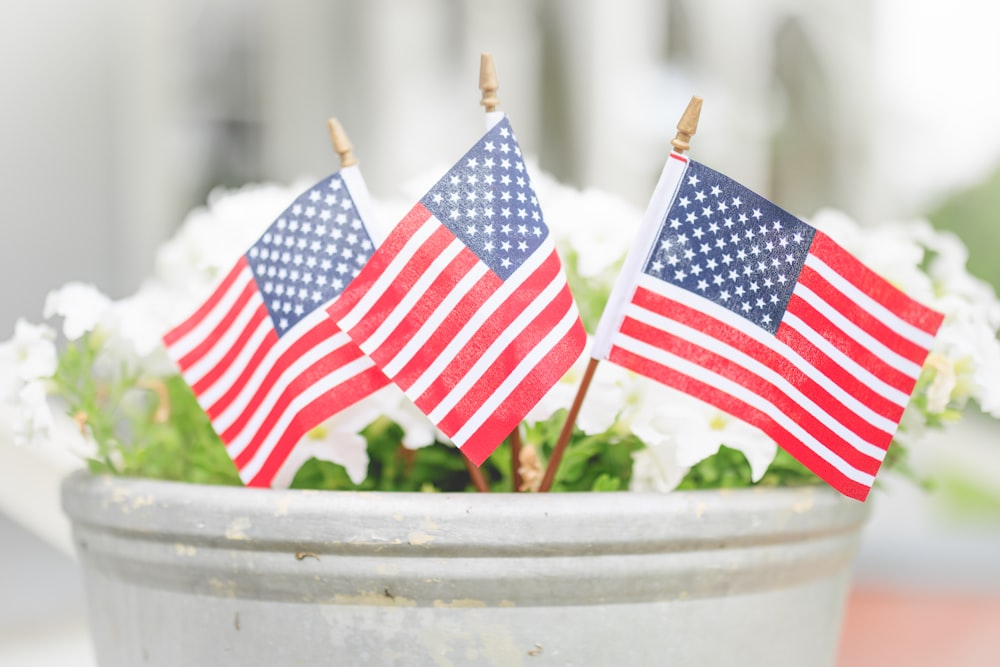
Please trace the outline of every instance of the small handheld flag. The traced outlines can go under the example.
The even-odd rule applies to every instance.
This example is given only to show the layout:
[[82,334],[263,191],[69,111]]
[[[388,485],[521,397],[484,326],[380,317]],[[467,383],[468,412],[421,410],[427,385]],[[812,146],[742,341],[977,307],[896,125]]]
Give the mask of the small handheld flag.
[[822,233],[731,179],[677,153],[670,154],[638,235],[597,329],[592,357],[611,361],[701,399],[760,428],[808,468],[849,497],[865,500],[903,413],[943,316],[906,296]]
[[475,464],[481,464],[581,355],[587,338],[508,121],[497,111],[494,125],[406,215],[339,299],[326,309],[333,319]]
[[374,251],[375,242],[364,221],[370,203],[358,166],[348,166],[303,192],[244,253],[206,301],[195,313],[163,337],[169,355],[178,365],[238,469],[241,479],[250,486],[267,486],[289,478],[293,472],[281,469],[293,448],[306,433],[326,419],[387,385],[389,381],[326,314],[324,308],[335,302]]

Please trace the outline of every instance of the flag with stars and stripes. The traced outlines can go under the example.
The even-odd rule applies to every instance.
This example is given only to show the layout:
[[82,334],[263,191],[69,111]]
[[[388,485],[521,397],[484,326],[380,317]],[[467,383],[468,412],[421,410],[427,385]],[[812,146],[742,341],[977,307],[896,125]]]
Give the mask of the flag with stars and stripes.
[[671,154],[596,334],[592,357],[611,361],[697,397],[761,429],[818,476],[849,497],[865,500],[896,430],[943,316],[906,296],[822,233],[727,177],[681,155]]
[[204,304],[191,316],[163,337],[168,351],[208,415],[245,483],[250,486],[287,485],[295,471],[281,468],[300,439],[318,424],[390,382],[326,314],[324,309],[340,295],[374,252],[374,240],[364,222],[370,202],[359,169],[353,165],[323,180],[300,195],[238,260]]
[[452,169],[420,200],[389,235],[353,283],[328,310],[333,319],[475,464],[480,465],[582,354],[587,338],[509,123],[499,112],[492,127]]

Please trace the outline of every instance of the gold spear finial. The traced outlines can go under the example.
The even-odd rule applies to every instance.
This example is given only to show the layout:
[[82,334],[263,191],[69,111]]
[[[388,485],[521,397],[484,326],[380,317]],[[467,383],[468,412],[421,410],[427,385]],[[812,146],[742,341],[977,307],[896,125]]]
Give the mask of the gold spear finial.
[[671,143],[676,153],[681,154],[690,149],[690,141],[692,136],[696,133],[703,100],[697,96],[693,95],[677,125],[677,133]]
[[354,165],[358,162],[353,152],[353,147],[347,135],[339,121],[334,117],[330,117],[327,122],[329,132],[332,144],[335,151],[340,157],[342,168]]
[[482,92],[480,104],[484,107],[486,112],[491,112],[495,111],[499,102],[497,95],[497,91],[499,86],[492,54],[484,51],[481,55],[481,61],[479,81],[479,87]]

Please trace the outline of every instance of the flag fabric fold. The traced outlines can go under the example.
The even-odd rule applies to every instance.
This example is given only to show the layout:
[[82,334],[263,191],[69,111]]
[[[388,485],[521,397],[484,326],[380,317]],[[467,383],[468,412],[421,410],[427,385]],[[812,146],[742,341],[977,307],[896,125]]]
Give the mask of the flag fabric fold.
[[829,237],[727,177],[681,155],[671,154],[595,335],[592,357],[611,361],[694,396],[761,429],[818,476],[849,497],[865,500],[912,392],[943,316],[916,302],[862,264]]
[[238,260],[198,310],[163,337],[167,349],[213,424],[247,486],[268,486],[289,482],[294,471],[282,468],[299,440],[323,421],[388,384],[388,380],[338,326],[326,316],[325,308],[335,301],[374,252],[376,242],[364,219],[371,204],[358,167],[351,165],[303,192]]
[[326,309],[330,316],[458,447],[473,463],[481,464],[580,356],[586,343],[586,335],[508,120],[498,113],[496,123],[403,218],[340,298]]

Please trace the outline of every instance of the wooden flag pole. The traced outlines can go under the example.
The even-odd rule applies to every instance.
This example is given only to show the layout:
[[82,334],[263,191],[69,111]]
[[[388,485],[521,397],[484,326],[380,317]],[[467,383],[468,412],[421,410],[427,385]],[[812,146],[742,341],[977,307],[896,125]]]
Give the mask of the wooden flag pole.
[[484,51],[481,55],[479,85],[482,95],[480,103],[484,108],[486,112],[495,112],[499,103],[497,93],[499,86],[492,54]]
[[331,142],[336,153],[340,156],[341,164],[341,169],[358,164],[357,159],[353,151],[353,147],[346,133],[337,118],[331,117],[327,122]]
[[464,461],[468,472],[474,485],[479,492],[489,492],[490,490],[489,485],[482,472],[476,465],[463,454],[461,456]]
[[599,361],[598,359],[591,358],[588,364],[554,448],[546,467],[545,473],[538,490],[540,492],[548,492],[552,485],[563,455],[567,447],[583,401],[588,390]]
[[[585,396],[588,390],[599,361],[591,357],[588,364],[561,431],[546,468],[545,474],[539,488],[539,492],[546,492],[550,490],[569,441]],[[681,154],[690,148],[691,137],[696,133],[702,105],[702,98],[693,95],[676,127],[677,133],[671,142],[675,153]]]
[[677,131],[675,137],[671,142],[675,153],[681,154],[690,149],[690,140],[697,130],[703,99],[693,95],[676,127]]

